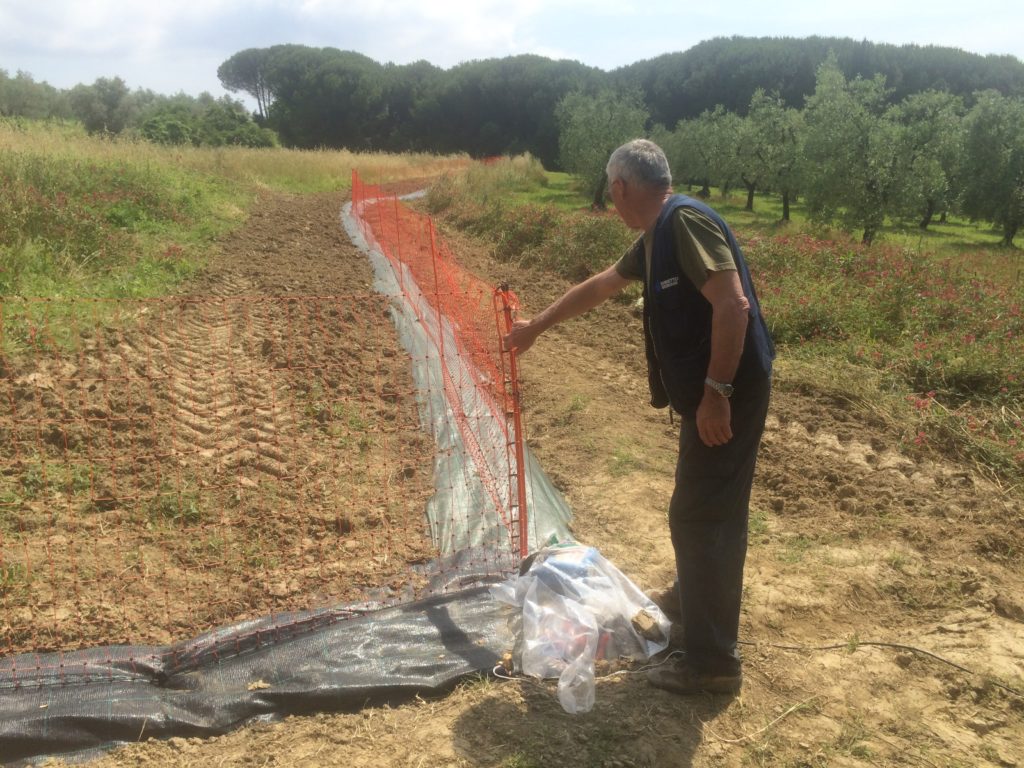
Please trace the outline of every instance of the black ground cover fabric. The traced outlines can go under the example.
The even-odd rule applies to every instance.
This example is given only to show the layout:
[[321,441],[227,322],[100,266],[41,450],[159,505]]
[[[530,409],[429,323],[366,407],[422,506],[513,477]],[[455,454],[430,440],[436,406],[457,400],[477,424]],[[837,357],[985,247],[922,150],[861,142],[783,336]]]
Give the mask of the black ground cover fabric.
[[[252,719],[318,711],[351,710],[367,705],[405,700],[416,694],[442,693],[468,674],[491,670],[512,642],[507,626],[507,609],[490,597],[487,583],[492,577],[465,589],[394,607],[369,610],[352,606],[268,617],[222,628],[171,647],[111,646],[62,654],[22,655],[0,659],[0,763],[22,766],[44,756],[80,755],[143,738],[206,736],[224,733]],[[464,583],[474,581],[472,573],[457,577]]]

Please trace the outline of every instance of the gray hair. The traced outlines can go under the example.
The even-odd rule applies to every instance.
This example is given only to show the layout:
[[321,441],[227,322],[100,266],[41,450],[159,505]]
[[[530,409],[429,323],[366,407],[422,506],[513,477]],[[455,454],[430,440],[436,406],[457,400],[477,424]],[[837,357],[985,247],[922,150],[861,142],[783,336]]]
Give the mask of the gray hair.
[[606,166],[606,173],[609,180],[622,179],[628,182],[660,189],[668,189],[672,183],[671,171],[664,151],[654,142],[644,139],[635,139],[624,144],[613,151]]

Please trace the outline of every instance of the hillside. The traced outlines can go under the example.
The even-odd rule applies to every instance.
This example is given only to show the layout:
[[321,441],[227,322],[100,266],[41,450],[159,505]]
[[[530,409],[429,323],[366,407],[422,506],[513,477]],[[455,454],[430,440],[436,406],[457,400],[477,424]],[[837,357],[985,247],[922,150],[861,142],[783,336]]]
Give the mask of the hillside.
[[991,88],[1011,97],[1024,94],[1024,63],[1012,56],[984,56],[949,47],[887,44],[833,37],[771,38],[730,37],[707,40],[683,52],[666,53],[620,68],[610,75],[623,85],[638,85],[643,91],[653,121],[670,127],[680,119],[695,117],[720,103],[730,112],[745,113],[754,90],[778,91],[789,107],[803,108],[805,97],[814,92],[816,69],[833,50],[846,78],[884,76],[893,104],[909,95],[931,89],[948,91],[969,101],[975,91]]

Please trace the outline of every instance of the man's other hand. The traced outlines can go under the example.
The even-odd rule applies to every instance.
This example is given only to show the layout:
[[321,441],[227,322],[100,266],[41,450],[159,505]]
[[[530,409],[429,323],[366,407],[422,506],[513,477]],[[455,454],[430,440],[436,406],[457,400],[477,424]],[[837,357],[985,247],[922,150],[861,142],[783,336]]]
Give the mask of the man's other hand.
[[729,400],[716,393],[706,392],[697,410],[696,421],[699,436],[704,444],[710,447],[725,445],[732,438],[731,423],[731,408]]

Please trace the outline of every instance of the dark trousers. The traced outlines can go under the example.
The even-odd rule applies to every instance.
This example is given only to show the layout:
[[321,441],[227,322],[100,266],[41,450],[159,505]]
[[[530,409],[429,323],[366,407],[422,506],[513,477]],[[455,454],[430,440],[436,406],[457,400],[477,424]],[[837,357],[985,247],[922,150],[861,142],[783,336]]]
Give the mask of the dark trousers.
[[766,418],[770,393],[770,378],[756,385],[746,385],[742,394],[738,389],[730,404],[733,438],[724,446],[708,447],[700,440],[694,417],[683,417],[675,487],[669,510],[669,522],[676,560],[687,661],[698,671],[722,674],[735,674],[740,666],[737,642],[747,540],[748,511],[757,453]]

